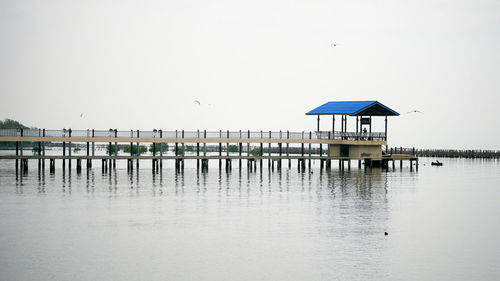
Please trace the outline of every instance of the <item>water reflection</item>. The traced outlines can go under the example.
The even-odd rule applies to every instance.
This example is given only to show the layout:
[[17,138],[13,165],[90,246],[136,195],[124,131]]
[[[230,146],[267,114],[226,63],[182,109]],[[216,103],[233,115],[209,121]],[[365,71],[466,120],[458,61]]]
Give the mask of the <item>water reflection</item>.
[[[171,169],[164,169],[151,173],[146,169],[127,172],[118,168],[112,168],[102,173],[94,169],[87,169],[83,173],[74,173],[70,170],[56,169],[56,173],[49,173],[49,183],[46,178],[44,169],[35,174],[13,173],[16,193],[22,194],[26,191],[25,186],[35,185],[38,193],[57,192],[53,189],[59,187],[61,192],[68,195],[72,194],[77,186],[84,186],[87,193],[95,193],[97,186],[101,191],[104,187],[109,193],[118,194],[123,193],[123,187],[127,187],[137,195],[143,190],[151,190],[153,196],[163,195],[170,190],[176,195],[182,194],[193,191],[199,194],[208,192],[215,186],[219,192],[224,192],[225,196],[229,196],[235,191],[241,194],[245,187],[246,193],[300,192],[305,193],[328,194],[332,200],[338,197],[348,197],[355,196],[364,200],[369,200],[387,195],[387,187],[390,179],[400,174],[375,168],[371,169],[350,169],[343,170],[335,169],[331,170],[307,169],[303,172],[299,172],[295,169],[290,169],[285,166],[281,169],[257,169],[251,170],[243,167],[237,171],[227,171],[216,169],[205,172],[195,169],[190,169],[175,171]],[[404,173],[407,179],[408,172]]]

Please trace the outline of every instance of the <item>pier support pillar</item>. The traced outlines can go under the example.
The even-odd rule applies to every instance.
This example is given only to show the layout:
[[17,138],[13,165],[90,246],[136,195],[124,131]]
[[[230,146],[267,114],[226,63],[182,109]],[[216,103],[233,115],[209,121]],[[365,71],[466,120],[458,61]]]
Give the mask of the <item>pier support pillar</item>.
[[76,166],[77,173],[81,173],[81,159],[77,159],[76,162],[77,168]]
[[[19,160],[16,158],[15,162],[16,172],[18,171],[19,167]],[[16,156],[20,155],[19,154],[19,142],[16,142]]]
[[23,174],[26,174],[28,171],[28,159],[22,159],[21,162],[21,170]]
[[51,173],[55,173],[55,159],[50,159],[49,164],[49,172]]
[[[66,154],[66,144],[67,143],[63,142],[63,156],[67,155]],[[65,167],[66,165],[64,157],[62,160],[62,166],[63,172],[65,171]]]

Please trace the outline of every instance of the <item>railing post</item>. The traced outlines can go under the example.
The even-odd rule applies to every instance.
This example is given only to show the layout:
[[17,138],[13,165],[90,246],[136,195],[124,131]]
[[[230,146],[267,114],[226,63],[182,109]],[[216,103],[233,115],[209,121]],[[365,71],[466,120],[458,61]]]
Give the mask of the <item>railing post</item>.
[[[71,142],[70,140],[68,147],[68,154],[71,158]],[[69,128],[69,137],[73,136],[72,135],[72,130],[73,129]],[[69,167],[70,171],[71,169],[71,159],[68,159]]]
[[[139,144],[140,132],[138,128],[136,132],[137,134],[136,151],[136,156],[140,156],[140,149]],[[139,159],[137,159],[136,166],[137,166],[137,170],[139,170]]]
[[43,137],[45,137],[45,127],[43,130]]

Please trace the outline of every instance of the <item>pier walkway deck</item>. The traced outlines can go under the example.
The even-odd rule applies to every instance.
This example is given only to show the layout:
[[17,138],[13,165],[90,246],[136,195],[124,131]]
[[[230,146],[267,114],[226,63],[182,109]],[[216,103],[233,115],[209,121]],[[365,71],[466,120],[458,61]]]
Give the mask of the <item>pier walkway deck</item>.
[[[196,160],[198,168],[200,160],[203,167],[208,168],[208,160],[219,160],[219,168],[223,159],[226,163],[226,167],[231,167],[231,160],[238,160],[246,160],[250,165],[259,162],[262,168],[262,160],[268,160],[269,167],[273,166],[276,161],[281,169],[281,160],[289,160],[287,166],[291,167],[291,160],[297,160],[299,167],[305,168],[307,160],[311,168],[311,160],[320,160],[321,168],[325,167],[330,168],[332,160],[339,160],[339,167],[343,168],[346,161],[350,168],[350,161],[358,161],[359,168],[363,160],[368,167],[375,165],[387,166],[389,162],[400,161],[401,165],[403,160],[410,161],[410,167],[414,161],[418,164],[418,159],[412,155],[383,155],[377,158],[346,155],[332,156],[328,148],[333,145],[352,145],[380,147],[387,144],[385,132],[329,132],[319,131],[313,132],[265,131],[199,131],[171,131],[155,130],[151,131],[85,130],[54,130],[36,129],[21,130],[0,130],[0,142],[15,143],[16,155],[1,155],[0,159],[16,159],[16,168],[20,159],[22,168],[28,168],[27,160],[39,160],[39,166],[45,167],[44,160],[50,160],[51,171],[55,166],[55,160],[61,160],[64,168],[66,160],[71,168],[71,160],[77,160],[77,170],[81,168],[81,160],[86,160],[88,169],[92,167],[92,160],[101,160],[106,167],[116,166],[116,160],[128,160],[128,168],[132,169],[134,161],[139,168],[139,160],[153,160],[153,169],[161,168],[163,160],[175,160],[176,168],[184,167],[184,160]],[[46,143],[62,143],[62,155],[46,155]],[[76,143],[86,144],[86,155],[72,155],[72,145]],[[108,155],[95,155],[95,143],[107,143]],[[142,155],[138,148],[141,143],[152,143],[152,155]],[[175,144],[175,155],[164,155],[163,144]],[[118,155],[116,147],[118,143],[129,147],[129,155]],[[207,154],[207,145],[211,143],[218,143],[217,156],[213,152]],[[24,155],[24,147],[27,143],[33,147],[31,155]],[[186,144],[196,144],[195,149],[186,154]],[[236,144],[236,151],[229,152],[230,144]],[[252,154],[251,147],[258,152]],[[223,156],[223,143],[225,151]],[[291,151],[294,145],[295,151]],[[116,145],[114,150],[112,144]]]

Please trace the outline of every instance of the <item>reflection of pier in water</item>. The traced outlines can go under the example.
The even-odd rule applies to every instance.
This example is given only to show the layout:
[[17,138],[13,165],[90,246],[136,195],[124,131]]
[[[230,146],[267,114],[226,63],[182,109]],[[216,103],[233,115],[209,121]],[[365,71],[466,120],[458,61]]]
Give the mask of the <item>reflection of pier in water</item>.
[[372,169],[346,170],[322,170],[318,172],[310,171],[302,173],[297,173],[292,170],[279,170],[275,172],[266,169],[257,171],[241,170],[234,172],[224,172],[220,171],[202,172],[192,169],[175,173],[168,173],[161,170],[157,173],[148,173],[142,170],[126,173],[120,173],[115,169],[107,173],[99,173],[91,169],[83,173],[63,172],[61,178],[52,173],[47,173],[42,170],[37,175],[25,174],[15,172],[16,191],[23,194],[24,181],[30,181],[28,185],[33,185],[34,180],[39,193],[47,193],[47,187],[51,188],[60,187],[65,194],[71,194],[75,187],[80,191],[84,190],[89,194],[94,194],[99,187],[101,192],[108,192],[113,194],[119,191],[129,190],[139,195],[140,191],[151,191],[154,196],[160,196],[168,192],[173,192],[178,195],[185,193],[185,188],[189,188],[197,193],[206,193],[210,187],[217,187],[216,191],[228,193],[257,191],[261,193],[272,192],[282,192],[299,191],[320,196],[349,197],[353,194],[365,200],[371,200],[375,190],[378,195],[386,196],[387,188],[388,174],[386,170],[379,168]]

